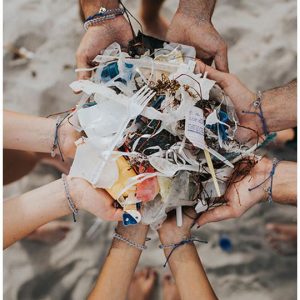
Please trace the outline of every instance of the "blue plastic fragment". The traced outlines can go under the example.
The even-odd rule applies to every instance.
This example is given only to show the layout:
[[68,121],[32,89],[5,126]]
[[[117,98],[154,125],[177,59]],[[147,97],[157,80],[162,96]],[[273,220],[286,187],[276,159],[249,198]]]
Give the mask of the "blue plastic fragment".
[[233,247],[231,240],[226,234],[222,234],[219,239],[219,245],[222,250],[226,252],[231,252]]
[[[217,131],[217,126],[219,126],[219,132],[222,139],[223,140],[227,140],[228,136],[227,131],[228,127],[223,124],[219,123],[217,123],[213,125],[206,125],[207,127],[208,128],[214,131]],[[227,113],[221,110],[218,113],[218,117],[221,122],[226,123],[229,119]]]
[[133,225],[137,224],[137,220],[132,216],[128,213],[124,212],[123,215],[123,224],[124,226]]
[[109,64],[102,69],[101,76],[101,80],[104,82],[106,82],[117,76],[119,73],[118,65],[117,62],[114,62]]

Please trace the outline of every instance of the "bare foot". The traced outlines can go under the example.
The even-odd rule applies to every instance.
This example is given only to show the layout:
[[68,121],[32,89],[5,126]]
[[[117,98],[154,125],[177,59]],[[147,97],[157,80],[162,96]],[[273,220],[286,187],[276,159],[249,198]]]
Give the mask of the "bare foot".
[[135,273],[132,280],[128,293],[128,300],[148,300],[152,299],[150,297],[157,277],[157,273],[152,269],[150,268],[147,268]]
[[295,224],[277,224],[271,223],[266,225],[266,228],[268,232],[266,238],[269,243],[273,249],[274,249],[279,253],[283,255],[292,255],[297,253],[297,225]]
[[53,244],[57,243],[65,238],[67,233],[70,231],[71,227],[71,223],[67,221],[54,221],[40,227],[30,234],[26,239],[28,240],[42,242],[48,244]]
[[180,300],[180,296],[176,285],[173,279],[172,279],[171,275],[165,275],[163,279],[163,300]]

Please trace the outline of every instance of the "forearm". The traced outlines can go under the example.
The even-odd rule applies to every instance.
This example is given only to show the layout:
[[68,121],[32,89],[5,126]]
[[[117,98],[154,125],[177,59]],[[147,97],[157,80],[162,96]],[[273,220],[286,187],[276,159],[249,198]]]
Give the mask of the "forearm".
[[[132,247],[121,241],[114,239],[110,250],[95,286],[88,299],[91,300],[103,299],[118,300],[126,299],[129,286],[141,254],[141,250]],[[126,227],[119,223],[116,230],[119,234],[126,238],[139,244],[144,244],[148,230],[148,226],[139,224],[134,226]]]
[[159,14],[161,8],[165,0],[154,0],[156,1],[150,0],[143,0],[141,1],[142,11],[142,18],[144,22],[153,22],[153,19],[157,17]]
[[3,145],[5,149],[23,150],[25,151],[42,152],[50,153],[54,138],[55,124],[55,120],[27,115],[13,112],[5,111],[4,114],[4,145]]
[[206,20],[210,21],[214,11],[216,0],[180,0],[179,6],[178,8],[178,12],[191,16],[200,18]]
[[273,182],[273,200],[278,203],[285,204],[297,205],[297,162],[281,161],[278,165],[275,171]]
[[9,199],[4,201],[3,208],[4,245],[4,248],[6,248],[18,240],[19,240],[26,236],[39,227],[53,220],[71,213],[67,203],[65,196],[62,180],[58,180],[42,187],[26,193],[20,196]]
[[267,91],[263,93],[262,106],[263,111],[266,121],[269,132],[274,132],[290,128],[297,127],[297,81],[293,79],[293,81],[282,87],[277,88]]
[[[53,146],[56,127],[56,120],[52,119],[33,116],[8,111],[4,111],[4,115],[3,130],[4,134],[3,145],[5,149],[10,149],[34,152],[51,153]],[[64,157],[74,157],[76,149],[75,141],[82,135],[78,132],[65,120],[59,127],[57,133],[59,146],[54,149],[55,154],[60,154],[59,147],[61,150]]]
[[[174,250],[168,261],[182,300],[197,299],[217,299],[206,275],[194,244],[187,244],[182,246],[181,246]],[[166,258],[170,253],[171,249],[167,248],[166,247],[165,252]],[[164,239],[162,237],[161,241],[164,243]]]
[[81,8],[86,19],[89,16],[97,13],[102,6],[106,8],[107,9],[111,9],[119,7],[119,1],[117,0],[109,0],[111,1],[103,0],[80,0],[80,2]]

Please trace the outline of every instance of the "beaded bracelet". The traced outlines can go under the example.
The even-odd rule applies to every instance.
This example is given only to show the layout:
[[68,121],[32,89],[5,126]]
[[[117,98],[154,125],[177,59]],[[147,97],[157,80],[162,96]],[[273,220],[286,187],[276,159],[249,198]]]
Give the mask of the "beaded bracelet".
[[64,174],[62,174],[62,179],[64,186],[66,197],[67,198],[69,207],[72,212],[73,216],[74,223],[75,221],[76,223],[76,217],[78,214],[78,209],[77,209],[73,200],[70,194],[69,187],[67,182],[66,175]]
[[124,242],[132,247],[133,247],[137,249],[142,251],[147,249],[147,246],[146,245],[142,245],[128,239],[115,232],[113,235],[113,238],[117,239]]
[[101,17],[113,14],[113,15],[117,15],[124,14],[124,10],[123,8],[107,9],[103,7],[101,7],[98,13],[97,13],[93,15],[88,17],[85,21],[86,22],[98,17]]
[[273,188],[273,179],[275,172],[276,168],[280,162],[281,161],[276,158],[274,158],[273,161],[272,168],[269,175],[263,182],[252,188],[249,188],[248,191],[250,191],[250,192],[255,189],[261,186],[269,180],[270,180],[270,187],[265,190],[268,194],[268,198],[267,198],[269,203],[271,203],[273,200],[272,196]]
[[269,135],[268,126],[267,128],[266,120],[265,120],[262,108],[262,99],[263,101],[262,93],[263,92],[259,91],[257,93],[257,98],[253,103],[254,108],[257,109],[258,107],[259,111],[259,112],[242,111],[242,113],[256,115],[260,118],[262,124],[263,132],[266,137]]
[[107,20],[115,19],[116,17],[124,14],[124,9],[122,8],[117,8],[119,9],[106,10],[105,12],[96,14],[87,18],[87,19],[84,23],[84,29],[87,31],[90,26],[94,26],[99,24]]
[[172,248],[172,249],[168,256],[167,256],[165,264],[164,263],[163,267],[167,267],[166,266],[170,258],[173,253],[177,248],[186,244],[189,244],[195,242],[203,243],[207,243],[207,241],[201,240],[194,237],[191,237],[187,239],[183,239],[181,242],[172,244],[162,245],[164,244],[159,245],[160,250],[161,249]]

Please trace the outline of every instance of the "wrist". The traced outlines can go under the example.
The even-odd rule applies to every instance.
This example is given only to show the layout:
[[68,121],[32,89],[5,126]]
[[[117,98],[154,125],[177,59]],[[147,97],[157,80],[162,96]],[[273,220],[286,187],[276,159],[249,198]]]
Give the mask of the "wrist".
[[59,141],[61,146],[62,152],[62,153],[65,157],[74,158],[76,150],[75,141],[79,139],[81,135],[81,134],[74,129],[67,121],[64,121],[64,122],[59,130]]
[[104,1],[94,0],[80,0],[81,7],[84,15],[85,19],[94,14],[98,13],[101,7],[108,9],[118,8],[119,6],[119,1],[117,0]]
[[[119,222],[115,230],[115,232],[124,238],[141,245],[144,245],[146,240],[147,235],[149,228],[149,226],[140,223],[136,225],[132,226],[125,226],[120,222]],[[141,250],[136,249],[120,240],[116,239],[114,239],[113,244],[113,248],[125,248],[132,249],[140,251]]]
[[[255,174],[255,176],[252,182],[251,180],[253,186],[256,186],[265,181],[270,175],[271,169],[272,171],[273,164],[272,160],[271,160],[267,158],[263,158],[254,166],[253,170],[253,174]],[[267,200],[268,196],[267,188],[268,188],[270,184],[270,180],[267,180],[265,185],[261,186],[256,189],[252,190],[253,196],[257,201],[256,200],[257,203],[261,202],[265,202]]]
[[203,1],[185,0],[180,0],[179,7],[178,5],[177,13],[182,15],[191,17],[204,22],[211,23],[211,20],[214,8],[215,1],[214,0],[206,1],[208,0]]
[[80,178],[72,177],[68,175],[66,178],[67,182],[68,183],[71,197],[77,209],[79,210],[83,209],[86,210],[85,206],[84,208],[85,201],[83,201],[83,196],[84,190],[88,188],[89,187],[89,183],[85,181],[86,180]]

